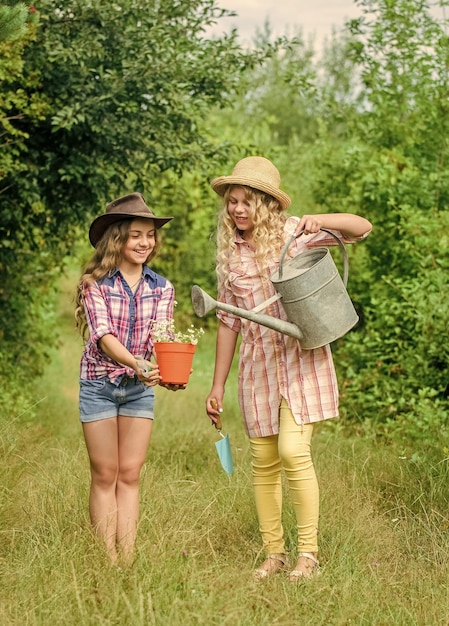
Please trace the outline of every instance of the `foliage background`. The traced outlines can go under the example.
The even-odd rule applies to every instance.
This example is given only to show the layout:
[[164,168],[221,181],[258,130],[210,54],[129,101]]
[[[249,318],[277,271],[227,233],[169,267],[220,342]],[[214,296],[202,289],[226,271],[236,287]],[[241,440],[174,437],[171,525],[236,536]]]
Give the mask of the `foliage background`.
[[[0,466],[0,622],[7,624],[77,623],[90,624],[297,624],[298,617],[313,624],[447,624],[449,612],[447,589],[448,521],[447,513],[448,435],[448,96],[449,37],[447,20],[434,18],[426,0],[357,0],[362,17],[349,23],[318,59],[300,33],[274,41],[269,25],[255,36],[252,49],[241,49],[236,34],[210,39],[204,27],[224,14],[215,0],[179,2],[41,0],[24,12],[24,3],[6,2],[0,8],[0,444],[3,462]],[[292,213],[356,211],[373,222],[373,232],[364,244],[348,247],[350,262],[349,292],[360,315],[360,324],[333,347],[340,383],[342,420],[326,425],[315,437],[314,452],[322,483],[322,561],[330,564],[307,591],[277,580],[262,589],[249,583],[249,571],[260,558],[248,470],[247,445],[240,423],[232,375],[227,388],[226,426],[231,430],[236,469],[233,483],[223,484],[216,470],[213,433],[204,430],[199,412],[212,375],[214,316],[202,320],[208,334],[199,346],[193,379],[185,396],[159,396],[161,416],[143,478],[143,510],[139,557],[128,573],[110,570],[86,529],[88,469],[77,418],[77,366],[82,343],[73,330],[73,290],[82,266],[91,252],[86,238],[89,224],[111,198],[130,190],[142,191],[157,214],[176,217],[164,231],[164,248],[154,267],[175,282],[181,320],[194,322],[189,289],[196,283],[215,295],[214,240],[217,200],[207,181],[229,170],[242,156],[259,153],[273,159],[281,172],[283,188],[293,197]],[[291,511],[287,511],[286,527],[291,529]],[[290,529],[289,549],[296,550]]]
[[[214,0],[147,2],[130,0],[114,3],[43,0],[30,7],[24,35],[22,19],[14,37],[9,33],[0,43],[0,120],[2,131],[0,158],[0,380],[5,391],[1,401],[3,415],[19,415],[33,402],[32,389],[59,338],[55,315],[59,276],[74,255],[81,266],[91,252],[86,241],[88,225],[111,198],[131,189],[142,191],[157,214],[173,214],[176,219],[164,230],[165,246],[154,267],[176,283],[179,316],[191,322],[190,287],[195,283],[214,294],[214,235],[217,200],[207,182],[246,154],[261,153],[274,160],[281,171],[285,190],[294,198],[292,213],[348,211],[364,215],[374,223],[373,233],[365,243],[350,248],[350,292],[362,321],[355,330],[333,346],[342,390],[342,410],[361,434],[421,443],[419,453],[447,460],[448,452],[448,246],[448,82],[449,40],[446,20],[434,18],[425,0],[366,0],[358,2],[362,17],[348,23],[344,34],[335,36],[319,59],[299,33],[273,41],[269,26],[256,35],[252,49],[241,49],[236,33],[208,39],[205,28],[225,13]],[[7,6],[16,10],[24,5],[12,2]],[[212,315],[203,323],[214,328]]]

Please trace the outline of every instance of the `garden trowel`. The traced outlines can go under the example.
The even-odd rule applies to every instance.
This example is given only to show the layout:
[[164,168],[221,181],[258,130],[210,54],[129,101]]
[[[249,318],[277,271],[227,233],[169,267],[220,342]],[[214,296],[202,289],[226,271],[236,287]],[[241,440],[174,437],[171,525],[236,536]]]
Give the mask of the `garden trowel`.
[[[220,435],[221,439],[215,443],[215,444],[220,461],[223,468],[228,475],[232,474],[233,470],[233,462],[231,449],[230,445],[229,434],[224,435],[222,432],[222,425],[220,416],[217,416],[216,420],[215,427]],[[218,410],[218,405],[217,401],[214,397],[211,401],[212,407],[216,410]]]

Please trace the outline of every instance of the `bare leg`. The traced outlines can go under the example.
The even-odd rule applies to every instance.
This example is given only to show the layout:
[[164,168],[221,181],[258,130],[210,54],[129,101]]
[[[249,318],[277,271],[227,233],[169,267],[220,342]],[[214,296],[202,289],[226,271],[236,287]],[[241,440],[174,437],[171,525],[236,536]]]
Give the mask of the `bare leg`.
[[116,546],[117,530],[117,517],[116,486],[118,470],[118,444],[117,421],[116,417],[83,424],[83,430],[90,462],[91,474],[91,482],[89,504],[90,518],[98,537],[105,543],[108,554],[112,562],[116,562],[117,558]]
[[116,490],[117,514],[117,544],[121,555],[125,563],[131,562],[135,544],[139,514],[139,482],[141,469],[145,460],[147,451],[151,436],[153,419],[118,416],[118,444],[119,466]]

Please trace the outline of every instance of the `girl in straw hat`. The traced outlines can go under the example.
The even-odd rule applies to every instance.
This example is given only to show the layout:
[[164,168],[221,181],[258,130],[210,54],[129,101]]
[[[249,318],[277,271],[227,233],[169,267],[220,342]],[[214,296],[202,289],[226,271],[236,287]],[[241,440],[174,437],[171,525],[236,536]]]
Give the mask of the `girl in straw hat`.
[[[220,310],[213,384],[206,401],[206,411],[213,422],[222,410],[225,387],[239,332],[242,338],[239,356],[239,402],[250,444],[256,507],[266,559],[253,573],[258,580],[278,572],[288,570],[291,582],[311,577],[318,572],[318,543],[319,491],[311,455],[311,440],[314,424],[338,416],[338,390],[330,346],[304,351],[296,339],[256,323]],[[347,243],[363,240],[369,233],[372,225],[365,218],[350,214],[322,214],[293,217],[285,212],[290,203],[290,197],[280,189],[280,176],[276,167],[268,160],[259,156],[250,156],[238,162],[230,176],[222,176],[211,181],[214,192],[223,197],[223,207],[218,217],[217,251],[218,301],[244,309],[252,309],[276,294],[269,276],[278,268],[280,255],[285,243],[296,233],[304,232],[288,249],[292,257],[313,246],[335,245],[336,239],[319,229],[327,227]],[[298,558],[292,570],[288,564],[281,517],[282,503],[281,472],[283,468],[296,515],[298,538]],[[286,321],[286,315],[279,301],[275,301],[263,312]],[[219,409],[214,407],[214,397]]]
[[[155,257],[160,245],[158,229],[173,218],[154,216],[140,193],[132,193],[110,202],[105,213],[94,220],[90,228],[89,237],[95,251],[79,282],[76,301],[76,321],[81,333],[88,336],[81,359],[80,372],[80,417],[91,466],[90,517],[98,535],[103,541],[113,563],[121,556],[124,564],[131,562],[135,542],[139,508],[139,477],[150,439],[154,414],[154,386],[160,382],[159,369],[149,361],[152,351],[151,321],[171,320],[173,316],[174,288],[170,282],[150,269],[147,263]],[[163,385],[176,391],[181,386]]]

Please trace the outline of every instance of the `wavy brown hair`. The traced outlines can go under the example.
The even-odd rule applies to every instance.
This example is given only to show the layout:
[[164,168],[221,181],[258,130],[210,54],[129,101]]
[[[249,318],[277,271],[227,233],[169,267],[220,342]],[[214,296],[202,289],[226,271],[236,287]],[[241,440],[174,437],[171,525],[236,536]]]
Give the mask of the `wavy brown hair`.
[[[284,242],[283,231],[285,223],[290,216],[281,208],[280,202],[270,195],[247,186],[239,185],[245,192],[245,198],[250,208],[249,213],[254,225],[253,236],[256,257],[267,270],[271,261],[279,258]],[[219,285],[229,285],[229,264],[236,247],[234,240],[236,228],[227,208],[230,194],[235,185],[228,188],[223,197],[223,206],[218,216],[216,269]]]
[[[129,234],[133,220],[127,220],[114,223],[108,227],[97,244],[94,254],[86,265],[78,283],[75,298],[75,320],[76,326],[84,340],[88,334],[88,329],[84,306],[84,291],[85,287],[106,277],[112,275],[121,262],[123,249],[129,238]],[[147,263],[158,255],[161,244],[161,238],[157,229],[155,229],[155,246],[144,262]]]

